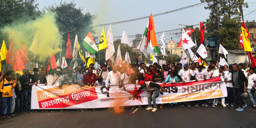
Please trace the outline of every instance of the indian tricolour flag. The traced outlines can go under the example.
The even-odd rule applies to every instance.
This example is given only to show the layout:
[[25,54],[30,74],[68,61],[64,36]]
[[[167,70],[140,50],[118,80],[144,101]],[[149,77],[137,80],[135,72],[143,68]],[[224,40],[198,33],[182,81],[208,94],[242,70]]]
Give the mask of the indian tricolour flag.
[[85,49],[91,54],[96,54],[98,51],[97,45],[96,44],[91,33],[90,31],[83,41],[83,43],[82,43]]

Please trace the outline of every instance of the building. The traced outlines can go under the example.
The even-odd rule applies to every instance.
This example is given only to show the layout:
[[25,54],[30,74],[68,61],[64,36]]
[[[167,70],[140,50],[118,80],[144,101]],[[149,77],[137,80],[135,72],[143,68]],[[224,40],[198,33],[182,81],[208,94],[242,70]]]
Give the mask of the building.
[[177,45],[173,40],[169,40],[171,41],[167,44],[167,48],[171,56],[172,55],[178,55],[180,58],[182,55],[183,48],[181,48],[177,47]]
[[255,48],[256,46],[256,23],[254,20],[253,22],[249,22],[247,23],[247,27],[249,31],[250,35],[250,40],[253,48]]

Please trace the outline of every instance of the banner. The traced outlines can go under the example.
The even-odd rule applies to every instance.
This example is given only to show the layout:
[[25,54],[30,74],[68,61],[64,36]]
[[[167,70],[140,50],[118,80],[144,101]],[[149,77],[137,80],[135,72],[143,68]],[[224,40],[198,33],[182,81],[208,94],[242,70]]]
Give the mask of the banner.
[[[119,98],[125,99],[123,106],[148,105],[147,95],[147,91],[145,87],[139,92],[141,86],[134,84],[128,84],[130,85],[125,85],[125,89],[121,88],[117,86],[111,86],[108,92],[106,88],[100,86],[94,87],[74,85],[64,85],[61,87],[38,85],[32,87],[31,108],[34,109],[74,109],[97,108],[105,108],[112,107],[115,100]],[[227,92],[226,85],[222,84],[221,79],[219,77],[203,81],[171,84],[166,84],[164,87],[166,91],[162,92],[156,100],[157,104],[173,103],[182,102],[201,100],[219,98],[223,97],[227,97]],[[137,93],[136,97],[133,96]],[[120,95],[115,95],[117,93]],[[163,86],[162,84],[159,85]]]

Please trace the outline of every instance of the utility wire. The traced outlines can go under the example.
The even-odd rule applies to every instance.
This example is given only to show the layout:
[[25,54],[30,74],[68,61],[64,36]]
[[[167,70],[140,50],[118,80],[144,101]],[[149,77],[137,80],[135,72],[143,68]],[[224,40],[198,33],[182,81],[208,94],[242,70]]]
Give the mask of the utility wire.
[[[108,25],[112,24],[111,25],[121,24],[129,22],[131,22],[139,20],[147,19],[150,17],[148,16],[142,16],[144,17],[139,17],[130,19],[124,20],[113,22],[106,23],[100,24],[93,26],[94,27],[99,27]],[[199,2],[201,3],[195,3],[197,4],[190,5],[183,7],[172,10],[167,11],[159,13],[154,14],[153,16],[156,17],[163,15],[165,15],[171,13],[172,13],[183,10],[197,6],[202,4],[204,3]]]
[[[173,28],[175,29],[170,29],[156,32],[156,34],[166,33],[174,31],[181,31],[182,28]],[[171,34],[169,35],[174,35],[182,33],[180,32],[175,32]],[[185,25],[188,26],[198,26],[201,24],[194,24],[192,25]],[[137,34],[133,35],[128,35],[128,37],[135,37]],[[114,38],[118,38],[116,39],[123,37],[121,36],[114,36]]]
[[256,9],[253,10],[248,13],[244,15],[246,16],[250,15],[255,12],[256,12]]

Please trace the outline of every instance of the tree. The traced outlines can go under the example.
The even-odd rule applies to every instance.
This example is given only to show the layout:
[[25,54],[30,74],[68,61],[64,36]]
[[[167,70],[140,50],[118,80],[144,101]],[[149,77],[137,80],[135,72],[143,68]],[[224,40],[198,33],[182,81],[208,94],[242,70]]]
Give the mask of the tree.
[[239,26],[241,26],[242,8],[243,7],[248,7],[248,4],[243,0],[201,0],[201,2],[206,2],[207,4],[208,5],[204,8],[211,11],[209,17],[206,22],[206,29],[207,31],[206,36],[210,37],[214,35],[218,37],[218,43],[222,43],[227,49],[235,49],[239,48],[239,33],[240,31]]
[[[73,46],[74,41],[76,33],[78,35],[78,39],[80,42],[80,46],[82,42],[82,41],[88,33],[89,32],[93,32],[92,25],[93,16],[89,13],[83,13],[83,10],[79,8],[76,8],[76,4],[72,3],[61,3],[59,6],[55,7],[50,7],[50,9],[51,11],[56,13],[56,21],[60,32],[62,33],[63,41],[61,48],[62,48],[62,56],[65,52],[66,44],[68,36],[68,33],[70,33],[71,45]],[[67,62],[72,61],[68,59]]]
[[[39,16],[40,16],[41,12],[38,9],[38,4],[35,3],[35,0],[0,0],[0,29],[9,24],[10,24],[15,21],[20,20],[25,21],[33,19]],[[0,37],[1,40],[7,38],[1,37]],[[0,33],[0,36],[4,35]]]
[[[74,39],[76,34],[78,34],[79,40],[83,40],[84,38],[88,33],[89,32],[93,32],[92,24],[93,16],[89,13],[83,13],[83,10],[75,7],[77,6],[73,3],[61,3],[59,6],[55,7],[51,7],[50,10],[56,13],[56,20],[59,30],[63,35],[63,47],[64,49],[67,38],[68,33],[70,33],[71,40],[73,40]],[[71,41],[72,43],[74,42],[72,41]]]

